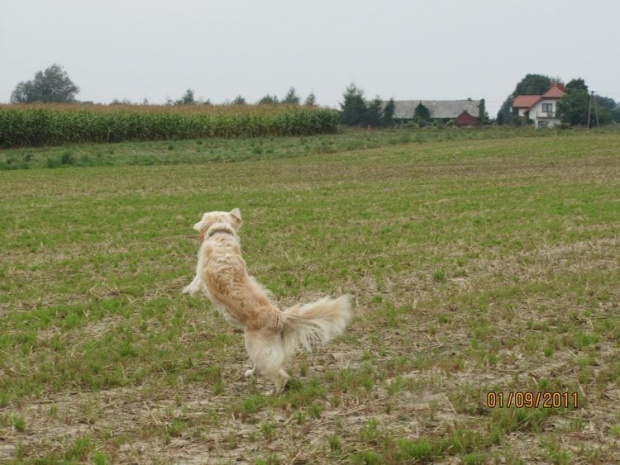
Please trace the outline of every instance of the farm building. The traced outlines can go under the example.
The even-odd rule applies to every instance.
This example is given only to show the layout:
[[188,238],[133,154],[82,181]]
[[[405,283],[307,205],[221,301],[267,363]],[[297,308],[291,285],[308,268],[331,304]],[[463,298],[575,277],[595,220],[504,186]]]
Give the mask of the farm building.
[[565,93],[565,88],[563,84],[554,82],[546,93],[542,95],[520,95],[515,97],[512,106],[514,116],[531,120],[536,128],[548,127],[552,127],[560,124],[561,122],[557,115],[557,102]]
[[482,124],[474,117],[468,113],[465,109],[456,119],[453,124],[458,127],[478,127]]
[[[480,100],[474,100],[469,99],[465,100],[404,100],[394,101],[395,109],[393,118],[397,121],[405,121],[413,119],[416,107],[421,104],[429,110],[431,120],[449,120],[457,118],[465,112],[475,119],[479,117],[479,110]],[[384,105],[388,102],[384,102]]]

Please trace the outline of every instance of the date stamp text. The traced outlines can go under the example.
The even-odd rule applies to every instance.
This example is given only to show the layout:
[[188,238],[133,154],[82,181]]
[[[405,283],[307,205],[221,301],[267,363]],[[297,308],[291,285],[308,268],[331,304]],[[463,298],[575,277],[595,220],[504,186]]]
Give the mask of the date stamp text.
[[497,408],[509,408],[513,407],[518,408],[579,408],[579,396],[577,392],[572,392],[546,391],[542,392],[522,391],[495,392],[491,391],[487,393],[486,400],[487,407],[492,409]]

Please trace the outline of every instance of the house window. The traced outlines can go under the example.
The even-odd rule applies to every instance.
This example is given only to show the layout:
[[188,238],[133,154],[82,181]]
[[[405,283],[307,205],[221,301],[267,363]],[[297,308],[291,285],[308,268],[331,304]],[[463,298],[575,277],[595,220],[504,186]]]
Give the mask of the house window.
[[552,114],[553,112],[553,103],[542,103],[542,111],[543,113]]

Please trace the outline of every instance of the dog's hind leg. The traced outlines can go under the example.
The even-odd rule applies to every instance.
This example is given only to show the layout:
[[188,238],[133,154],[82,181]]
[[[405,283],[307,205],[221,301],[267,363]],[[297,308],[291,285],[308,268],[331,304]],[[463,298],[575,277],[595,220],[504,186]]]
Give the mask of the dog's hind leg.
[[271,377],[275,384],[274,394],[278,394],[282,392],[286,386],[287,382],[290,377],[284,369],[280,368],[277,373],[276,373]]
[[256,369],[267,378],[274,382],[275,387],[272,393],[281,393],[284,389],[289,378],[289,376],[284,369],[284,365],[286,361],[286,356],[283,349],[282,341],[280,334],[265,330],[259,330],[255,331],[245,330],[245,341],[246,349],[250,358],[255,363],[255,368],[249,371],[253,373]]
[[257,371],[257,367],[254,363],[252,369],[247,370],[244,374],[244,377],[248,378],[253,377],[256,371]]

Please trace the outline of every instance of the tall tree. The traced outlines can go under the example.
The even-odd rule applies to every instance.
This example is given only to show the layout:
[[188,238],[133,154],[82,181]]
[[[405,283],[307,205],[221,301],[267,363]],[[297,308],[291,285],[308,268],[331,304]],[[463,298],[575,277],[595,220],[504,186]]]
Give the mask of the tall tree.
[[313,90],[311,92],[306,98],[304,102],[304,105],[307,106],[315,106],[317,105],[316,101],[316,97]]
[[580,78],[578,78],[570,81],[566,84],[565,88],[566,92],[575,91],[582,91],[588,93],[589,91],[588,87],[585,83],[584,79]]
[[342,124],[352,126],[359,126],[364,124],[366,119],[366,104],[364,98],[364,94],[362,90],[357,88],[355,84],[351,83],[347,88],[343,96],[345,100],[340,104],[341,108],[341,120]]
[[11,102],[16,103],[47,102],[65,103],[76,102],[75,97],[79,91],[79,87],[72,82],[67,73],[60,65],[54,64],[43,71],[37,72],[33,80],[19,83],[11,94]]
[[496,120],[499,125],[510,124],[512,121],[512,107],[514,98],[511,94],[504,102],[500,108],[497,115]]
[[594,95],[592,103],[593,107],[592,112],[593,116],[600,125],[610,124],[615,121],[615,101],[610,98],[597,95]]
[[480,123],[484,125],[489,124],[490,121],[489,116],[486,110],[486,104],[485,99],[481,99],[478,107],[479,111],[479,115],[478,119]]
[[299,96],[297,95],[295,90],[292,86],[287,93],[282,101],[283,104],[292,105],[299,105],[301,100]]
[[566,94],[557,102],[557,113],[562,122],[572,125],[586,125],[588,118],[588,108],[590,100],[590,97],[587,91],[581,88],[567,88]]
[[387,127],[391,127],[394,123],[395,103],[393,98],[390,99],[385,106],[383,110],[383,125]]
[[552,78],[543,75],[535,74],[527,74],[517,85],[513,94],[514,96],[521,95],[541,95],[547,92],[551,86]]
[[380,98],[378,96],[367,104],[365,115],[365,119],[364,124],[373,127],[381,127],[383,120],[383,104]]
[[596,95],[594,96],[597,106],[598,107],[609,110],[611,112],[613,112],[616,108],[616,103],[612,98]]
[[609,124],[614,121],[614,113],[616,106],[616,102],[610,98],[591,94],[588,87],[582,78],[574,79],[567,83],[565,87],[566,93],[558,103],[558,115],[564,123],[575,125],[587,125],[589,116],[590,126]]
[[416,107],[414,110],[414,116],[413,114],[414,119],[417,119],[421,121],[426,122],[430,121],[430,110],[420,102]]
[[244,105],[247,103],[245,98],[243,96],[239,95],[237,96],[236,96],[232,103],[234,105]]
[[175,101],[174,104],[177,105],[190,105],[198,103],[196,102],[194,91],[191,89],[187,89],[185,93],[180,99]]
[[258,101],[258,104],[267,105],[277,105],[279,102],[277,96],[272,96],[268,94],[262,98]]

